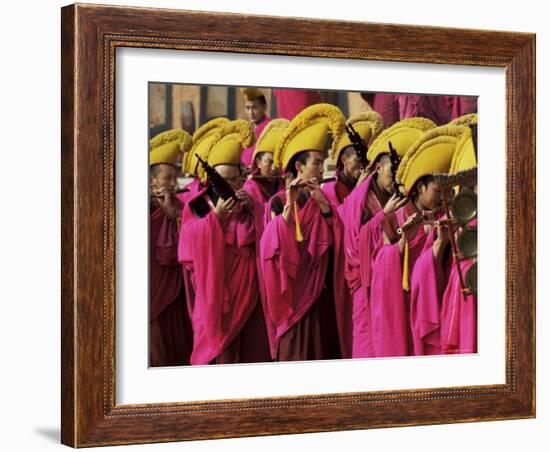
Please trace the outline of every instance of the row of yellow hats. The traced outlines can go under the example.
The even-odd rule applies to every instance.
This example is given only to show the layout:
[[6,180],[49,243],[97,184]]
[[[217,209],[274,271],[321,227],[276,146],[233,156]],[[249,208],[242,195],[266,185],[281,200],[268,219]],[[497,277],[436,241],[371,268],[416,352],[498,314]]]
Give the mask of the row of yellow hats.
[[[384,130],[380,115],[374,112],[366,112],[349,119],[347,123],[353,125],[355,129],[367,143],[373,140],[367,155],[369,161],[375,162],[381,154],[389,152],[390,141],[402,159],[397,176],[397,182],[403,184],[407,193],[419,177],[436,172],[453,172],[476,166],[475,152],[470,129],[466,125],[477,121],[477,115],[467,115],[441,127],[436,127],[432,121],[424,118],[411,118],[403,120]],[[150,164],[163,163],[175,164],[178,152],[184,152],[183,172],[202,175],[202,168],[198,164],[197,153],[212,166],[219,164],[239,164],[242,147],[249,147],[254,141],[253,127],[248,121],[240,120],[230,121],[225,118],[217,118],[203,125],[191,136],[182,130],[165,132],[150,140]],[[304,150],[325,152],[329,131],[334,136],[331,156],[336,162],[343,149],[352,144],[345,131],[345,118],[338,108],[329,104],[316,104],[305,109],[291,121],[280,119],[273,120],[265,127],[256,144],[254,155],[260,152],[273,152],[275,164],[285,170],[293,156]]]

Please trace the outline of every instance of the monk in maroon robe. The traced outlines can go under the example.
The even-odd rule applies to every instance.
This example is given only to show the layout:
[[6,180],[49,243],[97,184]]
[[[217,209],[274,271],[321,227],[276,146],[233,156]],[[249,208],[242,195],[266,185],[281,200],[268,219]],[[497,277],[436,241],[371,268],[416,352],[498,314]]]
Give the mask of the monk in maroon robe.
[[[338,212],[340,206],[355,187],[362,173],[359,159],[353,146],[348,146],[339,153],[336,172],[336,181],[325,183],[322,188],[323,192],[337,215],[333,222],[334,240],[334,250],[333,254],[334,264],[334,282],[337,323],[342,358],[351,358],[353,354],[353,300],[352,291],[345,276],[344,223]],[[365,172],[363,178],[367,176]]]
[[150,237],[150,366],[171,366],[188,364],[192,347],[192,337],[191,326],[187,310],[183,280],[177,256],[179,225],[183,204],[174,194],[176,183],[176,167],[162,163],[151,167]]
[[[283,178],[279,177],[273,166],[273,152],[264,152],[257,153],[254,159],[254,169],[250,177],[245,183],[243,188],[251,197],[255,202],[256,207],[254,213],[255,222],[257,271],[259,288],[266,322],[266,328],[270,339],[274,337],[274,326],[267,315],[267,307],[265,293],[265,284],[262,269],[260,255],[260,243],[265,224],[265,207],[270,198],[280,191],[284,186]],[[274,345],[270,343],[271,349]]]
[[[265,227],[260,246],[269,315],[275,326],[275,336],[272,340],[274,357],[280,361],[340,358],[340,354],[334,302],[332,259],[333,229],[336,213],[317,182],[322,179],[324,154],[317,151],[303,151],[294,156],[288,166],[295,177],[286,190],[280,192],[269,201],[265,214],[271,219]],[[294,188],[298,184],[305,184],[304,188]],[[297,240],[298,226],[301,239]]]

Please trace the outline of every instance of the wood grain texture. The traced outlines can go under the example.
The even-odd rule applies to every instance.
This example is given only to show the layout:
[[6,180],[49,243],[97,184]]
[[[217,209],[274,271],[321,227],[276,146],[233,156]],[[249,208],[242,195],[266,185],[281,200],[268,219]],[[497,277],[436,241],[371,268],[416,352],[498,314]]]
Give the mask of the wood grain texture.
[[[75,447],[354,429],[533,417],[535,413],[535,39],[532,34],[288,18],[88,5],[78,5],[62,8],[62,436],[62,443]],[[413,62],[506,67],[507,124],[506,283],[506,381],[505,385],[222,401],[119,406],[115,404],[115,152],[115,52],[117,47],[142,47]]]

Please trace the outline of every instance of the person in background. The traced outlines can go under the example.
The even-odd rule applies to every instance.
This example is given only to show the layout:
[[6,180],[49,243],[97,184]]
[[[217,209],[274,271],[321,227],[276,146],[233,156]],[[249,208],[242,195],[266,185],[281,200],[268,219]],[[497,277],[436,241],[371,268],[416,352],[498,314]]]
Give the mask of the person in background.
[[247,118],[253,126],[254,136],[255,137],[253,145],[249,146],[242,152],[241,159],[242,164],[249,170],[252,166],[253,160],[252,156],[255,148],[255,141],[261,134],[264,129],[271,120],[267,114],[267,102],[264,94],[258,88],[242,88],[241,91],[244,97],[245,103],[245,111]]
[[273,92],[277,102],[277,117],[291,120],[302,111],[309,106],[321,103],[321,96],[320,91],[316,90],[290,89],[274,89]]

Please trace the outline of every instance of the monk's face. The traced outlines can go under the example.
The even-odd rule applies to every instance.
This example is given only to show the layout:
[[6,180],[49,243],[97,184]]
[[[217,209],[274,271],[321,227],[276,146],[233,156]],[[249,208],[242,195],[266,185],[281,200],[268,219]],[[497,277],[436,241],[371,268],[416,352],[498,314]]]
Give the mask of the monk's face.
[[[359,178],[361,171],[361,164],[356,152],[354,151],[352,147],[348,147],[342,151],[341,159],[344,171],[345,174],[349,177],[356,180]],[[348,152],[348,148],[352,150],[352,152]]]
[[431,181],[424,185],[420,185],[418,189],[419,197],[419,201],[422,208],[424,210],[438,211],[441,207],[442,202],[441,197],[441,191],[439,186],[435,181]]
[[163,189],[163,188],[170,193],[174,192],[177,185],[176,168],[171,165],[162,163],[155,166],[151,180],[151,188],[156,191]]
[[316,178],[320,182],[322,178],[324,170],[324,166],[325,154],[321,152],[315,151],[310,151],[307,159],[305,164],[297,163],[298,175],[305,179],[309,179]]
[[391,166],[391,161],[388,155],[383,155],[380,159],[376,165],[377,178],[377,182],[380,188],[384,190],[389,193],[394,193],[393,178],[393,174]]
[[221,165],[216,165],[215,169],[229,184],[234,190],[239,190],[242,184],[240,171],[239,166],[235,165],[227,165],[223,164]]
[[255,99],[251,101],[245,101],[245,111],[247,116],[249,120],[255,124],[259,124],[263,120],[265,116],[267,105],[263,104],[261,100]]
[[261,176],[274,176],[275,172],[273,153],[269,152],[262,152],[259,158],[255,158],[256,165],[260,171]]

